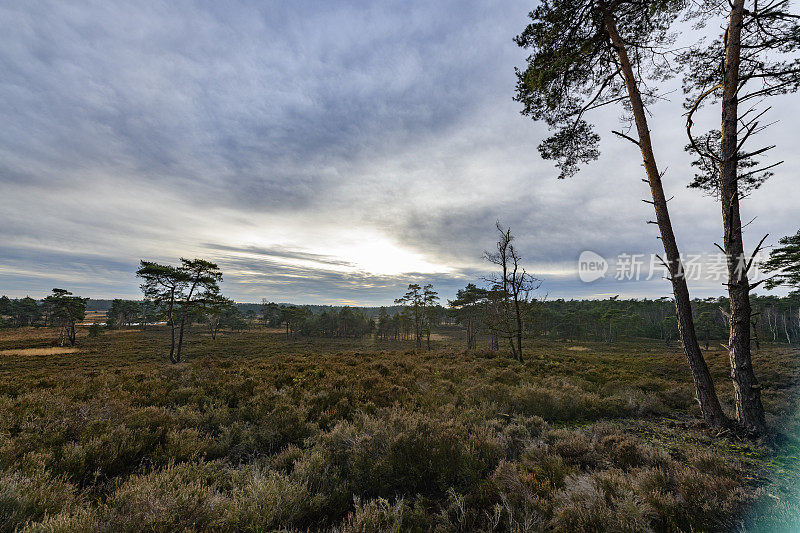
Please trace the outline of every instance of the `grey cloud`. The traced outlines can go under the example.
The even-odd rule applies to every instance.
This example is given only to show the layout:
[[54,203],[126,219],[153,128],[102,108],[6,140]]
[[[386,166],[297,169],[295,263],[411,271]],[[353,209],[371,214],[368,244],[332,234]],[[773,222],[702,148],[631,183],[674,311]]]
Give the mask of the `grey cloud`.
[[[295,208],[312,203],[327,189],[338,187],[350,160],[447,128],[476,97],[480,86],[456,84],[456,80],[487,67],[481,56],[457,56],[454,49],[479,20],[442,35],[444,15],[455,7],[444,4],[431,9],[410,8],[416,27],[398,26],[393,16],[408,17],[408,8],[400,2],[378,10],[368,4],[354,3],[320,9],[319,4],[241,3],[226,11],[207,3],[144,3],[133,5],[99,3],[83,10],[57,3],[5,9],[6,39],[0,51],[8,77],[2,82],[0,111],[7,120],[2,145],[16,156],[26,155],[2,179],[32,174],[27,167],[32,159],[75,174],[89,167],[116,173],[120,168],[161,188],[181,188],[202,203],[226,202],[241,207]],[[460,6],[460,12],[480,11],[474,6]]]
[[[618,109],[593,116],[603,138],[603,157],[571,180],[557,182],[551,162],[541,161],[535,147],[547,131],[520,115],[513,100],[514,68],[525,56],[510,40],[524,25],[529,2],[427,2],[195,1],[127,3],[97,0],[89,3],[29,2],[0,5],[0,242],[4,242],[0,291],[50,290],[53,280],[72,281],[88,294],[134,296],[138,288],[133,272],[140,256],[168,262],[182,255],[206,255],[226,266],[226,292],[238,299],[299,299],[306,302],[344,300],[390,302],[416,274],[377,276],[357,271],[354,258],[329,256],[314,229],[319,227],[346,235],[367,229],[450,270],[429,278],[451,293],[484,270],[480,252],[493,246],[495,219],[511,226],[531,270],[551,273],[544,287],[561,296],[602,294],[607,288],[581,285],[570,272],[579,253],[587,248],[603,255],[659,251],[655,228],[645,222],[652,217],[636,148],[607,134],[618,125]],[[668,192],[678,241],[685,252],[710,251],[720,232],[719,206],[684,188],[690,176],[678,99],[654,107],[653,133]],[[755,243],[767,231],[776,236],[796,232],[797,208],[789,192],[797,163],[788,140],[798,137],[800,122],[788,120],[768,133],[783,151],[787,165],[744,205],[746,218],[759,215],[746,236]],[[625,284],[628,294],[663,294],[665,284]],[[787,96],[780,108],[786,117],[797,115],[797,100]]]
[[236,252],[240,254],[248,254],[267,257],[268,258],[273,257],[285,259],[298,259],[326,265],[338,266],[355,267],[354,263],[338,259],[334,257],[294,250],[284,249],[277,247],[266,248],[254,246],[239,247],[221,244],[215,244],[210,243],[203,245],[210,250],[216,250],[226,252]]
[[355,302],[361,305],[382,305],[389,304],[403,293],[409,283],[433,283],[444,297],[450,297],[472,277],[465,274],[445,276],[415,273],[408,273],[401,276],[380,276],[357,271],[345,272],[295,265],[264,258],[247,258],[239,256],[225,256],[217,258],[218,263],[225,273],[225,285],[236,285],[240,299],[247,301],[260,301],[263,297],[275,301],[289,301],[295,303],[322,303]]

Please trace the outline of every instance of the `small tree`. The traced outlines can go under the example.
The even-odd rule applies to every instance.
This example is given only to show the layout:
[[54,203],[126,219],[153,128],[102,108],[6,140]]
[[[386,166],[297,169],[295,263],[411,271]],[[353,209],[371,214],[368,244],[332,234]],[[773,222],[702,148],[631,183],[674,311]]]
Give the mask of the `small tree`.
[[669,346],[674,339],[678,338],[679,334],[677,317],[673,316],[668,316],[663,319],[662,324],[664,339],[666,345]]
[[697,330],[704,335],[705,350],[708,351],[710,344],[710,336],[715,324],[715,320],[711,311],[704,311],[699,314],[697,320]]
[[141,286],[146,301],[151,301],[159,308],[161,315],[166,321],[171,333],[171,338],[169,358],[172,363],[178,363],[180,359],[175,356],[176,338],[176,302],[182,298],[188,282],[188,277],[186,273],[171,265],[163,265],[142,260],[136,275],[144,280]]
[[114,299],[112,305],[107,314],[107,326],[111,328],[120,328],[129,327],[135,321],[140,320],[141,308],[138,302],[128,300]]
[[418,284],[409,284],[407,292],[401,297],[394,302],[405,306],[411,319],[416,346],[418,348],[422,348],[422,337],[424,322],[424,316],[425,298],[423,288]]
[[507,324],[504,309],[506,308],[507,296],[500,286],[494,285],[488,290],[485,311],[485,319],[489,330],[490,340],[490,350],[499,350],[499,340],[501,333],[506,330]]
[[260,312],[260,318],[264,327],[275,324],[280,322],[281,308],[275,302],[271,302],[264,298],[262,300]]
[[201,310],[204,300],[219,292],[218,284],[222,279],[222,273],[215,264],[201,259],[189,260],[181,257],[181,266],[177,269],[185,276],[187,289],[186,295],[180,302],[180,325],[176,357],[180,362],[185,325],[190,314]]
[[6,316],[10,316],[12,314],[12,310],[13,306],[11,300],[7,296],[3,295],[0,299],[0,317]]
[[139,302],[139,316],[138,318],[140,327],[144,330],[149,325],[157,322],[160,316],[159,309],[155,302],[147,300]]
[[232,331],[240,332],[248,327],[249,322],[241,312],[234,302],[230,300],[230,305],[226,306],[223,311],[220,320],[221,326],[227,328]]
[[142,261],[141,266],[137,273],[144,281],[141,287],[147,299],[158,305],[171,330],[170,360],[173,364],[180,362],[185,328],[190,315],[201,314],[203,299],[219,292],[218,282],[222,280],[222,274],[216,264],[200,259],[189,260],[181,257],[181,265],[177,267]]
[[11,313],[13,321],[15,327],[28,326],[32,326],[39,320],[42,315],[42,310],[35,300],[29,297],[26,297],[19,300],[14,300],[12,303]]
[[387,311],[385,307],[382,306],[379,311],[376,336],[380,339],[385,340],[387,339],[391,331],[392,327],[392,320]]
[[235,309],[234,302],[221,295],[218,290],[213,290],[206,294],[202,299],[198,301],[198,306],[209,329],[212,339],[215,340],[220,328],[225,325],[224,320],[225,314],[231,309]]
[[448,303],[457,321],[465,326],[466,330],[467,351],[475,350],[477,334],[480,327],[481,319],[485,313],[485,308],[488,295],[488,291],[471,283],[463,289],[458,289],[455,300],[449,300]]
[[404,306],[401,311],[396,314],[395,317],[397,319],[396,324],[400,338],[404,340],[407,340],[413,336],[414,326],[414,321],[412,315],[412,308],[408,306]]
[[77,296],[73,296],[71,292],[63,289],[54,288],[51,295],[46,297],[44,300],[51,309],[51,325],[60,328],[60,345],[63,345],[67,340],[73,347],[76,342],[76,323],[84,319],[88,298],[82,298]]
[[312,316],[312,312],[307,307],[291,306],[287,315],[287,326],[289,331],[291,332],[292,338],[296,339],[297,333],[305,322]]
[[428,284],[423,287],[423,316],[426,339],[427,350],[431,350],[431,331],[433,326],[438,324],[438,314],[437,301],[439,300],[438,293],[434,290],[432,284]]

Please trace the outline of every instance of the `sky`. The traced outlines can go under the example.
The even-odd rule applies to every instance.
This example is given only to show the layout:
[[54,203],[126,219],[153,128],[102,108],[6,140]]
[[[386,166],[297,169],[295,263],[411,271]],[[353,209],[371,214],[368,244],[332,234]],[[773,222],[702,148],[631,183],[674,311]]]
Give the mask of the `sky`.
[[[445,301],[468,282],[478,282],[491,271],[481,255],[496,242],[495,221],[510,226],[527,269],[543,281],[539,298],[662,297],[670,294],[670,285],[657,274],[649,279],[623,279],[625,255],[641,257],[645,271],[660,247],[649,204],[640,201],[649,195],[636,146],[609,134],[619,127],[620,109],[607,109],[590,117],[602,135],[601,158],[572,178],[560,181],[551,162],[541,160],[536,147],[547,134],[546,127],[520,115],[520,105],[513,101],[516,66],[523,66],[526,54],[511,39],[523,29],[533,3],[517,1],[389,1],[103,2],[36,1],[0,3],[0,295],[41,297],[57,286],[91,298],[141,297],[135,273],[140,259],[176,264],[179,257],[200,257],[216,262],[224,272],[223,292],[238,301],[365,305],[391,304],[410,282],[433,283]],[[678,81],[665,85],[665,100],[650,108],[654,141],[680,247],[685,254],[713,254],[722,231],[719,204],[686,186],[691,179]],[[777,121],[758,142],[777,145],[774,158],[785,160],[771,180],[744,202],[745,242],[750,249],[768,232],[767,245],[797,231],[800,215],[796,185],[800,108],[797,97],[776,98],[769,119]],[[578,259],[583,251],[593,251],[609,261],[607,276],[587,284],[579,278]],[[723,294],[721,280],[690,280],[691,295],[701,297]],[[719,121],[712,107],[699,118],[711,127]]]

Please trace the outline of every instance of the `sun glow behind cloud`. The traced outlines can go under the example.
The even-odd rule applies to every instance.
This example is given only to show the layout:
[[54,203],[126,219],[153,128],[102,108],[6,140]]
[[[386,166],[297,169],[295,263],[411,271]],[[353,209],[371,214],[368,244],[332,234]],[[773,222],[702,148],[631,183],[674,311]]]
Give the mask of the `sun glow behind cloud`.
[[405,249],[383,236],[375,235],[344,245],[333,251],[333,255],[345,258],[353,262],[357,269],[370,274],[390,276],[408,273],[420,273],[427,274],[452,272],[452,268],[431,262],[418,253]]
[[[238,249],[235,254],[254,258],[269,255],[271,260],[288,266],[312,268],[344,273],[358,273],[373,276],[396,276],[404,274],[447,274],[454,271],[454,267],[432,261],[422,254],[406,249],[383,234],[355,229],[318,236],[316,241],[309,242],[304,246],[298,246],[298,240],[294,240],[290,243],[282,242],[268,242],[262,239],[252,238],[245,240],[241,246],[231,246],[232,249]],[[270,254],[271,249],[282,251]]]

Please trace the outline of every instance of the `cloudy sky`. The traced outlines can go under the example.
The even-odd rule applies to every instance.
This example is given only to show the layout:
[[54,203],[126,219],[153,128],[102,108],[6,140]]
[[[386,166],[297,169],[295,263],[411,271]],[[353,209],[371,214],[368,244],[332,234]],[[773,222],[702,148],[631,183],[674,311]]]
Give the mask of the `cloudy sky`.
[[[486,272],[481,252],[493,245],[496,219],[510,225],[529,269],[545,281],[541,291],[549,297],[660,296],[670,294],[667,281],[615,281],[613,260],[605,280],[582,284],[577,275],[577,257],[586,249],[606,257],[659,252],[656,228],[645,223],[651,216],[638,153],[632,145],[607,134],[618,127],[619,109],[596,115],[604,156],[572,179],[560,182],[551,163],[540,159],[536,148],[547,129],[519,115],[519,105],[513,101],[514,69],[526,56],[511,40],[523,27],[532,2],[449,1],[321,2],[291,1],[209,2],[38,2],[3,2],[0,13],[0,294],[41,297],[55,285],[89,297],[138,297],[135,271],[140,258],[170,263],[183,256],[215,260],[225,272],[224,292],[237,300],[372,305],[391,302],[410,281],[433,282],[445,298]],[[691,174],[685,154],[679,91],[651,110],[657,149],[681,249],[687,253],[712,253],[721,232],[719,205],[686,187]],[[800,108],[794,96],[775,101],[771,119],[782,119],[760,140],[779,144],[775,156],[787,162],[743,207],[750,247],[767,232],[776,238],[796,231],[800,217],[796,182]],[[697,281],[690,286],[695,297],[722,293],[720,282]]]

